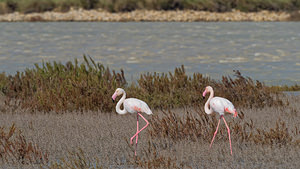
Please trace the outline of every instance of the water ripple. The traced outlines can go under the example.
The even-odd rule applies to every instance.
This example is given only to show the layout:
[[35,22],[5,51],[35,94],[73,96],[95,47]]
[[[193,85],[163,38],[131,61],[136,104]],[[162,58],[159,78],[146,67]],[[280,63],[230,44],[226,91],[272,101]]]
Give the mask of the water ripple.
[[217,79],[224,75],[233,75],[232,70],[241,70],[243,74],[270,84],[277,84],[284,83],[293,84],[300,81],[300,33],[300,22],[279,23],[275,22],[265,22],[257,23],[253,22],[231,23],[218,22],[214,23],[135,23],[110,23],[60,22],[58,23],[0,23],[0,70],[9,73],[14,73],[27,67],[33,67],[33,63],[38,63],[55,60],[65,62],[77,58],[82,60],[82,54],[87,54],[95,58],[95,60],[109,66],[113,69],[124,68],[128,79],[136,78],[142,72],[154,71],[161,72],[172,71],[175,66],[186,65],[187,73],[200,72]]

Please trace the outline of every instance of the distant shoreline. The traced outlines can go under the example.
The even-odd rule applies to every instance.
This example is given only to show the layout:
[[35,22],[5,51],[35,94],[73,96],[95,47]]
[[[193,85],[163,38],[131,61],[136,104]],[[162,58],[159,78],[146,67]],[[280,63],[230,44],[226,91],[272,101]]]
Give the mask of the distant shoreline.
[[166,11],[144,10],[138,10],[130,12],[111,13],[101,9],[95,10],[72,9],[69,11],[64,13],[60,12],[54,12],[34,13],[24,14],[17,12],[6,14],[0,15],[0,22],[31,22],[42,21],[49,22],[72,21],[77,21],[108,22],[144,22],[142,21],[151,22],[206,22],[229,21],[233,22],[244,21],[253,21],[257,22],[272,21],[299,21],[299,12],[294,13],[286,12],[263,11],[257,12],[242,12],[235,10],[228,12],[221,13],[215,12],[200,11],[188,10]]

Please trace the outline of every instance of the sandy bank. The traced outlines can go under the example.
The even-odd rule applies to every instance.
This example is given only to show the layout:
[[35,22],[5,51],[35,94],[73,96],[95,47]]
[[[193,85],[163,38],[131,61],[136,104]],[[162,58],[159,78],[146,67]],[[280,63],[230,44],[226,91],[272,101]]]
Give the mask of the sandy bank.
[[86,10],[80,9],[76,10],[72,9],[65,13],[56,12],[34,13],[26,14],[22,14],[17,12],[9,14],[0,15],[0,21],[5,22],[35,21],[91,21],[114,22],[121,22],[132,21],[136,22],[143,21],[170,21],[181,22],[204,21],[286,21],[290,20],[291,14],[287,12],[276,12],[266,11],[245,13],[245,12],[236,11],[221,13],[188,10],[182,11],[164,11],[138,10],[130,12],[118,13],[110,13],[101,9],[97,10]]

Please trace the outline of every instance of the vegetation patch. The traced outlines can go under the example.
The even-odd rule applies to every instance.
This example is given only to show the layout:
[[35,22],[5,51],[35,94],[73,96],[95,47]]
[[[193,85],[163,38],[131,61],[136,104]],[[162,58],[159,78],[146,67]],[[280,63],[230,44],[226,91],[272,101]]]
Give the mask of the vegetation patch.
[[54,161],[51,162],[49,166],[45,165],[44,164],[43,168],[52,169],[66,169],[64,168],[73,169],[100,169],[104,168],[99,164],[99,161],[93,162],[95,161],[91,161],[88,157],[87,158],[84,152],[80,147],[77,151],[69,152],[69,154],[65,157],[61,159],[54,162]]
[[277,86],[272,86],[271,89],[277,91],[300,91],[300,85],[296,84],[295,85],[287,86],[289,85]]
[[39,111],[48,112],[52,111],[61,112],[79,110],[79,111],[92,110],[99,110],[105,112],[113,111],[115,106],[111,101],[111,96],[117,87],[124,88],[127,93],[127,97],[135,97],[145,101],[152,109],[167,108],[174,108],[200,105],[204,104],[202,93],[205,87],[209,85],[213,87],[217,96],[225,97],[240,107],[251,107],[256,106],[260,107],[269,106],[280,106],[284,105],[283,101],[277,96],[281,93],[276,90],[272,90],[259,81],[254,82],[251,78],[242,76],[239,71],[235,71],[235,78],[227,77],[223,76],[222,81],[217,81],[204,76],[200,73],[195,73],[191,76],[186,75],[184,66],[175,69],[174,73],[169,72],[168,74],[148,73],[141,75],[136,84],[127,84],[123,70],[117,73],[99,63],[95,63],[93,59],[84,56],[84,63],[79,64],[77,60],[73,63],[68,61],[65,65],[54,61],[53,63],[47,62],[41,65],[35,64],[35,68],[27,69],[23,72],[18,72],[14,75],[6,76],[4,73],[0,75],[0,89],[6,96],[6,104],[9,105],[17,104],[24,108],[34,111]]
[[17,163],[22,164],[46,164],[48,161],[48,155],[47,153],[42,151],[37,145],[31,142],[28,142],[20,130],[16,129],[15,125],[14,124],[10,127],[9,131],[6,131],[5,128],[1,127],[0,130],[0,143],[1,141],[0,150],[0,158],[4,163],[13,164]]
[[23,13],[38,12],[50,11],[54,10],[63,12],[69,10],[72,6],[73,8],[94,9],[101,8],[111,12],[123,12],[136,10],[140,9],[155,10],[200,10],[216,12],[225,12],[230,11],[234,9],[239,10],[246,12],[254,12],[263,10],[278,11],[292,11],[300,9],[300,0],[244,0],[240,1],[232,0],[212,0],[208,1],[204,0],[0,0],[0,5],[1,13],[4,13],[18,11]]
[[[188,112],[183,113],[181,116],[176,114],[171,111],[163,112],[164,116],[160,118],[155,115],[151,122],[151,128],[149,131],[151,138],[165,138],[170,139],[173,141],[179,141],[188,139],[194,141],[201,139],[208,143],[210,142],[213,135],[217,126],[218,120],[217,115],[214,114],[209,116],[200,109],[196,116]],[[298,134],[298,130],[295,125],[295,131],[290,131],[286,126],[285,122],[280,119],[278,119],[274,128],[266,129],[257,128],[252,119],[244,120],[244,113],[240,112],[237,119],[232,122],[228,123],[229,127],[232,132],[232,139],[237,140],[241,143],[253,143],[263,145],[298,145],[299,139],[297,139]],[[225,126],[220,125],[220,134],[216,136],[217,141],[221,139],[225,142],[228,138],[222,136],[227,135]],[[294,135],[290,133],[297,133]]]

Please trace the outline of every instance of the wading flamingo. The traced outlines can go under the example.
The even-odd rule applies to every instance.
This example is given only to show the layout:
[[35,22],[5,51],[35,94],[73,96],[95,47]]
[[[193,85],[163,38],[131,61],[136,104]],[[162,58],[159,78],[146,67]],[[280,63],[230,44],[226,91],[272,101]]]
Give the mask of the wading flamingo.
[[[137,145],[138,141],[138,134],[143,130],[149,125],[149,123],[141,114],[141,113],[145,113],[151,116],[152,112],[147,104],[143,101],[135,98],[131,98],[125,99],[126,97],[126,92],[121,88],[117,88],[115,92],[112,96],[113,103],[115,101],[116,97],[123,94],[122,98],[119,100],[116,106],[116,112],[119,114],[126,114],[127,112],[132,113],[137,113],[137,130],[136,134],[131,137],[130,142],[131,146],[133,144],[133,140],[135,136],[136,137],[136,141],[135,156],[136,156]],[[146,124],[140,131],[139,128],[139,116],[140,116],[145,120]],[[120,107],[123,102],[124,105],[124,109],[122,110],[121,111]]]
[[206,103],[205,104],[204,109],[207,114],[211,114],[213,112],[219,113],[220,117],[219,121],[218,122],[217,127],[211,142],[210,147],[212,146],[214,139],[217,133],[221,118],[222,118],[227,128],[229,139],[231,154],[232,156],[232,151],[230,134],[230,130],[228,126],[224,117],[224,113],[227,112],[233,114],[233,118],[237,116],[237,112],[232,103],[228,100],[224,98],[220,97],[212,97],[214,96],[214,92],[212,87],[211,86],[207,86],[205,89],[205,91],[203,93],[203,98],[205,98],[206,93],[210,93],[210,95]]

